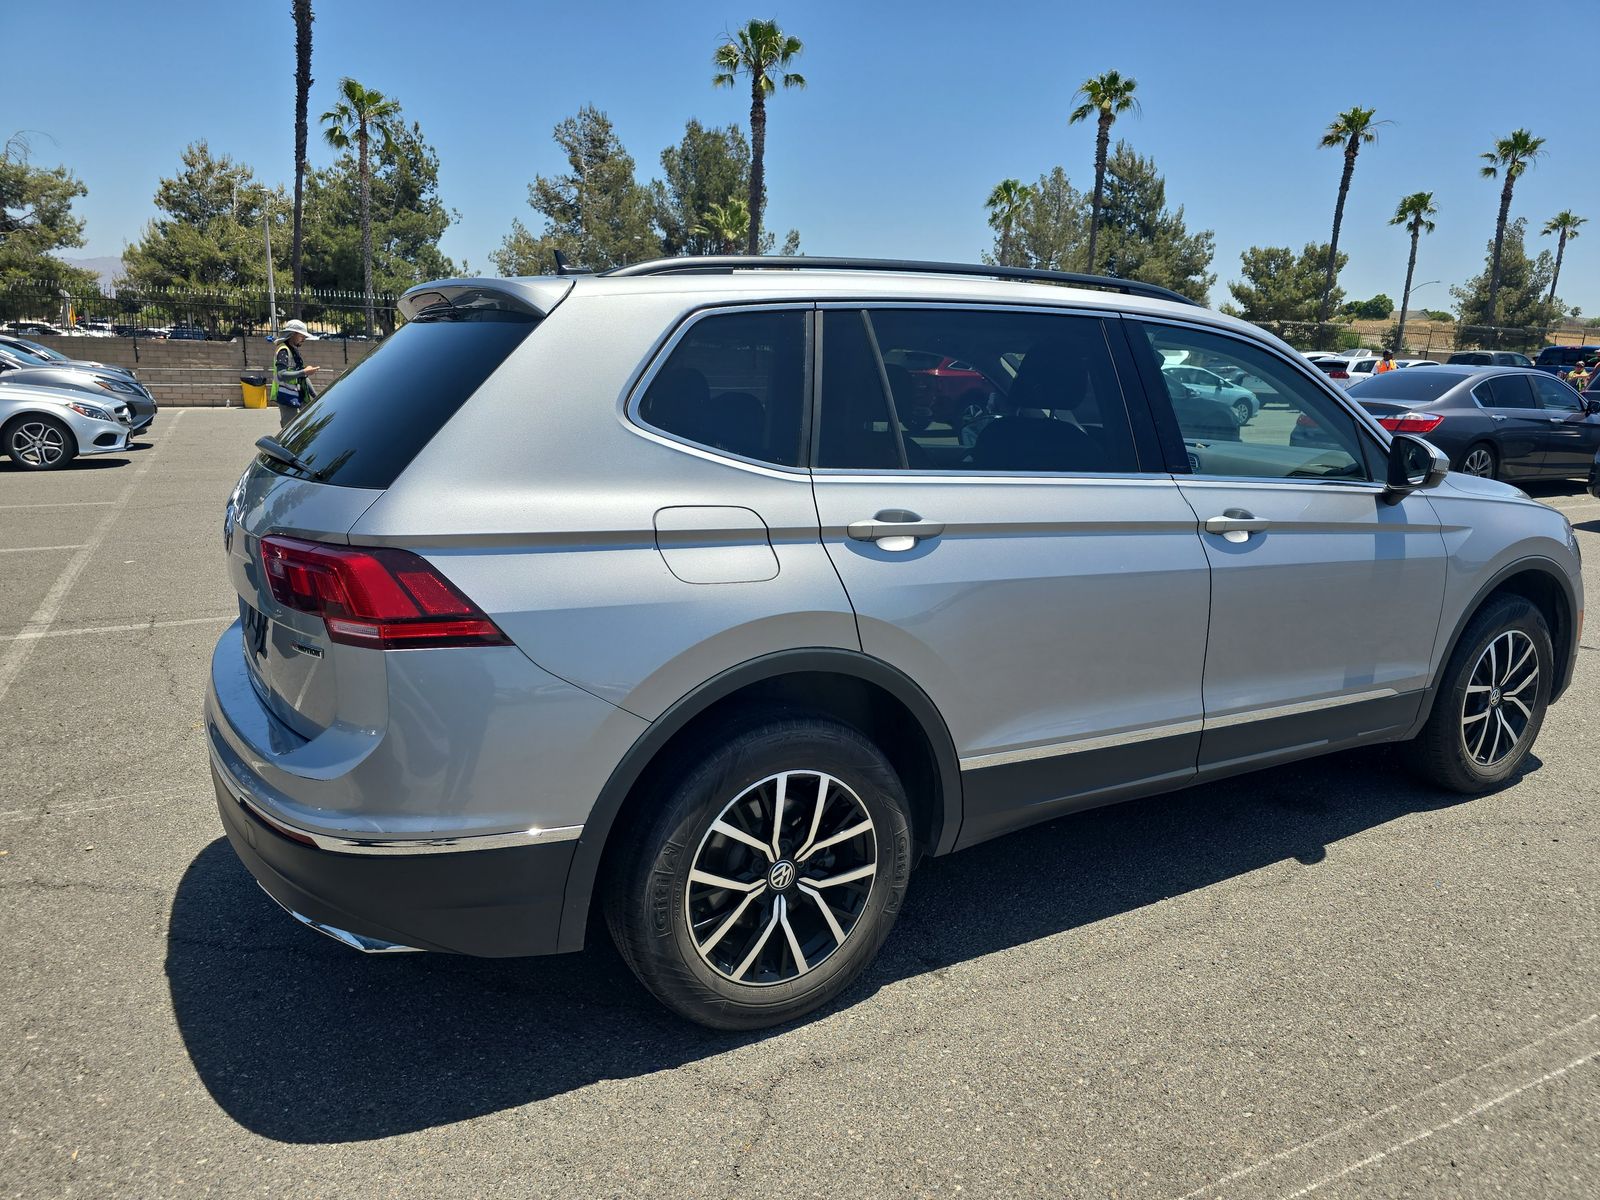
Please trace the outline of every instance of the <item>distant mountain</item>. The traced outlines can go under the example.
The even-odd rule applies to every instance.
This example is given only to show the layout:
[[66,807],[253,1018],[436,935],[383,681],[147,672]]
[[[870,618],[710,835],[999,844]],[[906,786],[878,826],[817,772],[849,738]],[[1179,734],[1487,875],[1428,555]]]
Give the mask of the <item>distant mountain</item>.
[[99,275],[103,286],[108,288],[125,273],[122,260],[119,256],[111,256],[80,258],[73,258],[61,256],[63,261],[70,265],[93,272]]

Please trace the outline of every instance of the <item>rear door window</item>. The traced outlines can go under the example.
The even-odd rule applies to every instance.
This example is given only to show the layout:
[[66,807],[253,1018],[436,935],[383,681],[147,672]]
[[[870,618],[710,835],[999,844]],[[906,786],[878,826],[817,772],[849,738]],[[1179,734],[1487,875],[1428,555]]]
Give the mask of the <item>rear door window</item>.
[[[538,318],[530,313],[490,308],[451,309],[441,306],[441,316],[420,315],[390,336],[379,349],[337,381],[276,438],[308,465],[317,481],[347,487],[381,489],[389,487],[431,439],[536,326]],[[263,455],[259,461],[274,472],[294,470]]]
[[1480,405],[1487,408],[1512,409],[1534,409],[1536,404],[1526,376],[1519,374],[1492,376],[1480,382],[1474,389],[1474,395]]
[[806,369],[806,312],[788,308],[710,314],[689,324],[650,383],[637,409],[639,418],[659,431],[720,452],[775,465],[798,466],[801,462]]
[[1129,418],[1100,318],[1004,309],[876,309],[824,311],[817,465],[821,468],[1043,474],[1133,473],[1139,470]]

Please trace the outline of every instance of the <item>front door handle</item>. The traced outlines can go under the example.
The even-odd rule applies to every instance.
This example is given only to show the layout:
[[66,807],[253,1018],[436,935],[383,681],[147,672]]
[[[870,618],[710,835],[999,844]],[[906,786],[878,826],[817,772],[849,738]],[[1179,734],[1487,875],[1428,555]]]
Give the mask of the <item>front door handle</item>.
[[1491,420],[1498,421],[1505,421],[1507,417],[1500,414],[1490,414]]
[[894,552],[910,550],[919,540],[939,536],[944,532],[944,524],[924,520],[916,513],[905,510],[888,509],[878,512],[872,519],[853,522],[846,529],[847,536],[853,540],[874,542],[882,550]]
[[1270,528],[1270,520],[1257,518],[1251,513],[1242,509],[1232,508],[1227,510],[1221,515],[1208,518],[1205,523],[1205,528],[1208,533],[1219,534],[1227,541],[1237,543],[1245,542],[1252,533],[1263,531]]

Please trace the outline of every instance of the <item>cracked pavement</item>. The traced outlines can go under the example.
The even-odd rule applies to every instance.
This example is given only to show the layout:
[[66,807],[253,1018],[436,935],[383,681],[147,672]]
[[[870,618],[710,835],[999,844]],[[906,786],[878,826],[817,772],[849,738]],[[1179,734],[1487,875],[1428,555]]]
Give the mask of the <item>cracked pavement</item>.
[[[6,969],[0,973],[0,1196],[878,1196],[1357,1197],[1592,1196],[1600,1192],[1600,830],[1595,794],[1600,654],[1582,651],[1573,690],[1551,712],[1526,775],[1498,794],[1464,802],[1415,787],[1381,747],[1065,819],[923,867],[880,961],[840,1004],[790,1029],[755,1035],[715,1034],[675,1022],[648,999],[600,936],[583,955],[511,962],[428,956],[362,957],[295,925],[258,891],[219,836],[199,712],[209,649],[233,612],[219,551],[222,503],[272,413],[167,410],[142,453],[34,477],[0,463],[0,548],[68,546],[0,556],[0,664],[25,630],[46,624],[0,697],[0,872]],[[1591,564],[1600,562],[1600,507],[1575,483],[1537,491],[1570,514]],[[61,577],[124,492],[127,497],[62,592]]]

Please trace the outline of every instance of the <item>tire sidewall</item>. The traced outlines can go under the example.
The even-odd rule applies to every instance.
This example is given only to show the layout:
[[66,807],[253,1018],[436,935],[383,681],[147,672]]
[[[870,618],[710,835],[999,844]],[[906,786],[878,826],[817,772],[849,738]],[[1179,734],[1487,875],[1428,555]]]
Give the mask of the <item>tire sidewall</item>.
[[[646,982],[668,1005],[693,1019],[732,1028],[773,1024],[816,1007],[850,984],[878,952],[903,903],[911,866],[912,842],[902,785],[880,752],[856,731],[826,721],[796,721],[770,726],[742,735],[704,759],[673,793],[652,838],[644,845],[659,847],[644,866],[642,936],[635,945],[640,971],[667,985],[666,994],[647,977]],[[815,968],[789,981],[763,986],[739,985],[723,977],[700,957],[690,934],[684,905],[689,873],[708,829],[727,804],[753,784],[785,770],[827,772],[851,788],[866,806],[876,832],[879,869],[866,906],[844,943]]]

